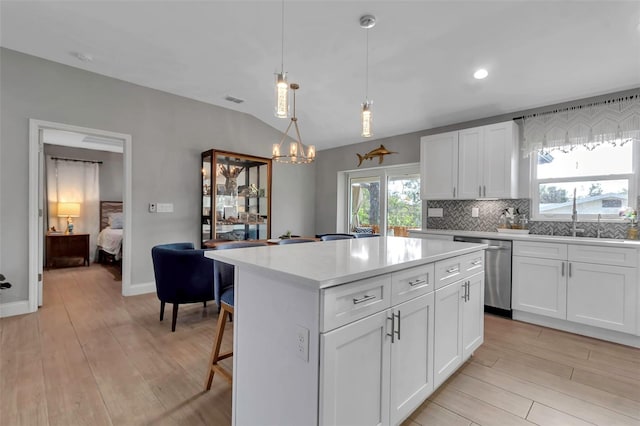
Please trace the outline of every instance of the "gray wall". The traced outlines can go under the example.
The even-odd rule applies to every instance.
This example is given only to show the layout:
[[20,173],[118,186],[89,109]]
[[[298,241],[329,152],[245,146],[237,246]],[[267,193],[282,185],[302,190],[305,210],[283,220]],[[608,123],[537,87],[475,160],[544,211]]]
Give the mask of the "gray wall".
[[[132,135],[132,206],[131,240],[132,284],[154,282],[150,253],[152,246],[161,243],[180,241],[199,242],[200,176],[200,152],[212,148],[270,157],[272,142],[281,140],[281,132],[248,115],[128,83],[5,49],[0,49],[0,248],[0,270],[14,284],[13,288],[2,292],[2,303],[28,299],[28,122],[31,118],[128,134]],[[287,229],[306,235],[314,234],[315,166],[292,166],[275,164],[273,168],[272,234],[277,235]],[[151,202],[174,202],[174,214],[149,214],[146,206]]]
[[[317,163],[316,213],[316,233],[335,232],[337,226],[336,219],[337,200],[336,193],[338,172],[378,166],[377,162],[367,162],[358,168],[355,153],[363,154],[377,147],[382,143],[391,151],[398,151],[400,154],[385,156],[384,166],[419,162],[420,150],[420,138],[423,136],[507,121],[526,115],[593,102],[639,92],[638,88],[630,90],[547,106],[459,123],[454,123],[450,125],[383,139],[377,139],[357,144],[345,146],[319,152]],[[523,198],[529,198],[530,167],[528,158],[521,158],[519,165],[519,184],[518,197]],[[522,126],[520,126],[521,138],[522,140]]]
[[45,143],[44,148],[45,154],[57,157],[95,161],[102,161],[99,167],[100,173],[99,179],[100,181],[100,200],[107,201],[123,201],[123,169],[124,165],[123,160],[123,154],[110,152],[54,145]]

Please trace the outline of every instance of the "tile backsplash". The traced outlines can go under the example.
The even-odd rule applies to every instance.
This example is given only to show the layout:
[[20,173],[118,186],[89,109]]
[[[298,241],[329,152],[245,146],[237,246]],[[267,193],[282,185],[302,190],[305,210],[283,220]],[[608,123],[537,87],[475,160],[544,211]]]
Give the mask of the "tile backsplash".
[[[426,229],[452,229],[474,231],[495,231],[498,225],[498,221],[502,211],[507,208],[518,209],[520,213],[530,217],[530,199],[502,199],[498,200],[430,200],[426,202],[426,208],[443,208],[443,217],[427,217]],[[560,235],[567,236],[571,234],[571,222],[529,221],[530,234],[552,235]],[[601,238],[610,238],[625,239],[628,223],[615,223],[601,222]],[[597,231],[597,222],[583,222],[577,221],[577,227],[585,230],[581,236],[596,237]],[[479,208],[479,215],[475,218],[471,216],[472,208]],[[636,206],[640,206],[640,197],[638,197]]]

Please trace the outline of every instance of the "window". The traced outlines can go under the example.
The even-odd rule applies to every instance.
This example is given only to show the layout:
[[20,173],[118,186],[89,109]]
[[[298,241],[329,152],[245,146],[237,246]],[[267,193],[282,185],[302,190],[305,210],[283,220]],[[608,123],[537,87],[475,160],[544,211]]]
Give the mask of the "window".
[[422,223],[422,201],[420,197],[420,178],[418,166],[410,166],[369,169],[364,171],[352,172],[347,173],[349,219],[347,223],[347,232],[362,232],[385,233],[380,231],[386,229],[386,233],[390,235],[407,235],[407,230],[411,228],[420,228]]
[[571,219],[575,194],[575,203],[579,219],[595,219],[599,213],[603,218],[619,218],[620,212],[629,206],[634,206],[636,201],[638,160],[638,144],[630,142],[622,146],[602,145],[590,150],[581,145],[568,152],[557,150],[548,153],[532,155],[532,179],[533,219]]

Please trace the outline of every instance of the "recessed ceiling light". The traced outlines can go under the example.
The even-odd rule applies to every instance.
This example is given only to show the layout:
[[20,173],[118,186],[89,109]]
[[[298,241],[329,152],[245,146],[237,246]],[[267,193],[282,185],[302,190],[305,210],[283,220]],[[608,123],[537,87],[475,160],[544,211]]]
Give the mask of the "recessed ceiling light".
[[487,77],[488,75],[488,71],[485,69],[479,69],[473,74],[475,79],[483,79]]

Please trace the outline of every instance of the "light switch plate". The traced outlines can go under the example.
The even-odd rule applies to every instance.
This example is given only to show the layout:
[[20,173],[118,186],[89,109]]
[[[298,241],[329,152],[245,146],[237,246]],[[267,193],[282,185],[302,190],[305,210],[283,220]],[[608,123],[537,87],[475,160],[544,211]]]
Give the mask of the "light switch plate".
[[149,203],[149,212],[151,213],[155,213],[157,211],[157,207],[156,203]]

